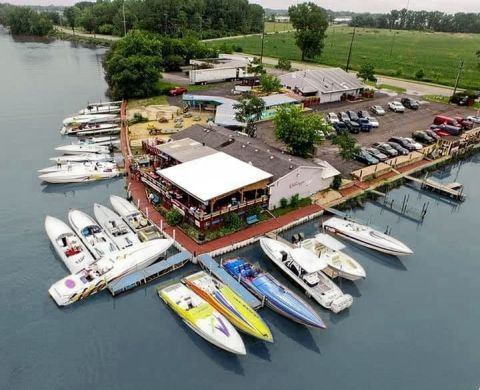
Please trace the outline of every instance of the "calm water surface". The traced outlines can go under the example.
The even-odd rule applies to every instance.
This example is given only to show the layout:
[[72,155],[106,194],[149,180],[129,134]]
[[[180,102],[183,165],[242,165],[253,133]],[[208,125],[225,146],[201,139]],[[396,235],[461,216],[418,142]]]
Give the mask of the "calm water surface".
[[[307,330],[262,308],[261,314],[271,326],[276,343],[267,345],[244,336],[248,356],[239,358],[214,348],[189,330],[159,301],[152,284],[116,298],[104,293],[64,309],[58,309],[47,293],[48,286],[66,274],[66,270],[53,253],[43,228],[44,216],[49,214],[65,219],[69,208],[79,208],[91,213],[94,201],[106,204],[109,194],[124,194],[123,180],[82,186],[46,187],[38,182],[36,170],[49,165],[48,158],[54,155],[53,148],[65,142],[59,134],[61,119],[85,106],[85,102],[104,98],[105,86],[101,65],[104,50],[81,47],[58,41],[48,43],[17,41],[0,31],[0,180],[1,184],[0,201],[0,389],[199,389],[307,389],[479,389],[480,338],[479,333],[480,260],[479,253],[480,187],[478,176],[480,159],[476,158],[443,173],[442,180],[459,181],[466,185],[467,201],[459,208],[406,188],[393,191],[392,196],[400,200],[404,194],[410,194],[410,202],[420,207],[426,201],[430,202],[429,212],[423,226],[393,215],[372,204],[354,213],[357,218],[372,221],[381,228],[391,226],[393,235],[407,242],[416,252],[413,256],[401,260],[377,254],[349,245],[347,251],[361,262],[368,272],[368,279],[355,284],[343,281],[341,287],[354,296],[354,305],[348,312],[338,315],[320,311],[329,327],[326,331]],[[277,274],[256,245],[238,252]],[[311,235],[319,229],[317,221],[295,229]],[[171,277],[176,278],[196,268],[190,267]]]

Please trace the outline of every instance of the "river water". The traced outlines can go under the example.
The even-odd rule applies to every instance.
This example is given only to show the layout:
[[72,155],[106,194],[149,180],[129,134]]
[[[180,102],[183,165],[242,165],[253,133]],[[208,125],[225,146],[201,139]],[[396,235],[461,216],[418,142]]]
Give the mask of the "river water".
[[[429,211],[423,225],[395,215],[372,203],[353,213],[356,217],[384,228],[390,226],[392,233],[414,249],[415,255],[400,260],[348,245],[346,250],[363,264],[368,274],[367,279],[356,284],[343,281],[340,286],[355,297],[350,311],[337,315],[318,309],[329,327],[326,331],[314,331],[299,326],[263,308],[260,312],[272,329],[276,343],[267,345],[244,336],[248,355],[239,359],[208,344],[187,328],[160,301],[152,284],[115,298],[103,293],[64,309],[59,309],[48,296],[48,287],[66,274],[66,270],[54,254],[43,228],[44,215],[50,214],[65,219],[69,208],[78,208],[91,213],[94,201],[107,204],[110,193],[124,195],[123,179],[89,185],[52,187],[40,185],[36,170],[48,165],[48,158],[54,155],[53,148],[66,141],[59,134],[61,119],[85,106],[86,102],[106,98],[101,61],[104,50],[78,46],[69,42],[55,41],[48,43],[16,40],[0,30],[0,120],[1,148],[0,161],[1,199],[0,214],[0,389],[177,389],[292,389],[297,388],[356,389],[476,389],[480,387],[479,284],[480,267],[478,229],[480,217],[480,186],[478,179],[479,157],[442,172],[441,180],[463,182],[468,199],[459,207],[411,189],[403,188],[393,191],[390,196],[399,200],[409,193],[411,205],[419,207],[429,201]],[[283,279],[255,245],[238,251]],[[310,235],[318,231],[319,220],[294,229]],[[196,269],[190,266],[160,282],[166,283]]]

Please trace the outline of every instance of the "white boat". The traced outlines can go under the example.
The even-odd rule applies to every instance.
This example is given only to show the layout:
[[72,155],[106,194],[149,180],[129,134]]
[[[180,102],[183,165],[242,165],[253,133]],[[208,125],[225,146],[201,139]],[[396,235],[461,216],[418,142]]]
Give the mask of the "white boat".
[[107,162],[107,161],[111,162],[114,160],[112,155],[110,154],[83,153],[85,154],[73,155],[66,155],[49,158],[49,160],[58,163],[63,164],[69,162],[74,163],[83,162],[87,162],[91,161],[93,162],[98,161]]
[[60,146],[55,148],[56,151],[66,154],[83,154],[87,153],[106,154],[110,153],[110,148],[104,145],[86,144],[72,144],[68,145]]
[[62,221],[56,218],[49,216],[47,216],[45,220],[45,229],[50,240],[56,252],[71,273],[75,274],[89,266],[96,261],[83,243],[70,227]]
[[124,220],[130,227],[130,228],[137,233],[142,241],[161,237],[160,231],[153,225],[150,222],[134,205],[125,199],[115,195],[110,195],[110,202],[113,208]]
[[38,170],[39,174],[40,173],[65,172],[70,170],[74,171],[78,169],[78,168],[87,167],[94,170],[97,166],[97,170],[106,170],[110,169],[113,170],[117,169],[117,165],[114,162],[90,161],[73,163],[69,161],[59,165],[52,166]]
[[177,283],[158,291],[159,295],[170,308],[178,314],[185,324],[200,336],[211,343],[229,352],[241,355],[246,355],[246,350],[243,341],[237,331],[228,320],[208,303],[183,284]]
[[120,132],[119,119],[116,119],[111,121],[103,123],[92,123],[74,124],[71,126],[63,126],[60,132],[62,135],[79,136],[88,136],[98,134],[115,134]]
[[333,217],[322,223],[326,231],[337,235],[360,245],[385,253],[397,256],[411,255],[413,252],[410,248],[400,241],[388,235],[378,231],[372,228],[349,220],[336,217]]
[[106,144],[115,143],[119,142],[119,138],[115,136],[99,136],[97,137],[93,136],[91,137],[84,137],[80,138],[78,142],[72,142],[72,144],[82,143],[85,144]]
[[71,226],[75,232],[80,238],[92,254],[96,260],[115,253],[120,249],[115,243],[105,232],[94,219],[85,213],[79,210],[71,209],[68,214],[68,219]]
[[82,109],[77,113],[80,115],[95,115],[102,114],[119,113],[120,111],[120,106],[118,105],[114,105],[110,104],[102,105],[89,104],[86,108]]
[[322,272],[328,265],[325,261],[304,248],[293,248],[288,245],[277,240],[261,237],[260,240],[260,245],[265,254],[287,275],[299,286],[305,291],[306,295],[311,297],[318,303],[325,308],[337,313],[350,307],[353,302],[353,297],[348,294],[344,294],[338,286]]
[[106,233],[115,243],[120,249],[123,249],[139,243],[141,243],[136,233],[134,233],[121,217],[110,209],[102,205],[95,203],[94,206],[94,214],[95,218]]
[[126,276],[132,273],[143,269],[158,260],[168,249],[173,244],[173,240],[167,239],[162,239],[141,243],[133,246],[113,253],[103,257],[78,273],[69,275],[63,278],[52,285],[49,290],[49,294],[59,306],[65,306],[94,294],[106,288],[108,284],[117,281]]
[[76,125],[85,124],[104,123],[110,121],[115,120],[119,118],[119,114],[102,114],[98,115],[79,115],[71,117],[68,117],[63,120],[63,125],[73,127]]
[[366,278],[366,271],[357,261],[350,256],[342,252],[345,247],[341,242],[326,234],[321,233],[312,238],[305,239],[299,243],[300,247],[307,249],[327,263],[328,267],[323,271],[333,278],[338,276],[353,281]]
[[47,183],[55,184],[84,183],[93,181],[110,179],[119,176],[120,172],[118,169],[91,167],[82,164],[78,164],[70,169],[47,173],[42,174],[37,177]]

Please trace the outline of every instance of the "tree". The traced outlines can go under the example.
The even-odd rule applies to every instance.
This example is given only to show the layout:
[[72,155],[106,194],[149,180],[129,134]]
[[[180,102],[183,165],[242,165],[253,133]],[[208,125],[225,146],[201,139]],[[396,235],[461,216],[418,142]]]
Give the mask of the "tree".
[[183,220],[183,215],[176,209],[174,208],[172,209],[166,213],[166,219],[167,223],[171,226],[175,226],[181,224]]
[[278,59],[278,63],[276,66],[277,70],[278,69],[289,71],[292,68],[291,61],[285,58],[280,58]]
[[260,98],[253,95],[245,95],[240,101],[240,102],[234,105],[235,113],[235,119],[238,121],[246,124],[246,133],[253,137],[255,130],[253,124],[257,121],[261,119],[263,111],[265,110],[265,104],[264,100]]
[[336,136],[332,139],[332,143],[338,146],[340,151],[339,153],[342,158],[347,161],[353,159],[355,155],[359,152],[359,148],[357,144],[355,139],[348,133],[343,133]]
[[302,53],[302,62],[306,58],[313,58],[321,54],[324,44],[325,33],[328,26],[328,18],[325,10],[313,3],[309,2],[289,7],[288,12],[292,24],[295,30],[295,40]]
[[279,92],[282,86],[279,79],[275,76],[273,75],[265,74],[261,76],[260,83],[261,88],[264,93],[269,94],[273,92]]
[[247,70],[248,73],[252,74],[256,77],[260,76],[266,73],[266,70],[265,70],[263,65],[258,57],[255,57],[252,62],[248,65]]
[[360,70],[357,75],[357,76],[361,78],[365,81],[370,81],[375,82],[378,80],[375,76],[375,72],[374,67],[371,63],[367,63],[362,65]]
[[419,69],[415,74],[415,78],[419,80],[421,80],[425,77],[425,73],[423,69]]
[[323,132],[328,130],[329,127],[322,116],[315,114],[305,115],[300,107],[296,106],[285,106],[277,109],[277,111],[273,121],[276,127],[275,134],[277,139],[280,140],[288,146],[290,152],[295,155],[305,157],[312,153],[313,145],[322,142],[322,138]]
[[161,54],[162,44],[156,35],[135,30],[129,32],[125,37],[115,42],[108,51],[104,60],[105,77],[110,89],[110,93],[114,99],[129,98],[133,97],[138,98],[150,96],[156,92],[156,86],[161,76],[160,72],[162,64],[162,58]]
[[45,36],[53,29],[53,25],[50,19],[43,13],[39,13],[28,7],[12,7],[7,8],[6,15],[6,23],[10,29],[11,34],[16,35],[22,35]]
[[71,28],[74,35],[75,35],[75,28],[77,25],[79,16],[80,16],[81,11],[78,7],[74,6],[73,7],[69,7],[65,8],[63,14],[66,19],[67,23],[67,25]]

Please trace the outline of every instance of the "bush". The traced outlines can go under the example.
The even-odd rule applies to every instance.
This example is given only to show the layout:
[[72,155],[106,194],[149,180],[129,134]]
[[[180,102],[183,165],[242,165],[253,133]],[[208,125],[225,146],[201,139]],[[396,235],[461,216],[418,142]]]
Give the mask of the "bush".
[[278,63],[276,66],[276,68],[288,71],[292,69],[291,61],[285,58],[280,58],[279,60],[278,58]]
[[179,55],[173,54],[167,56],[164,61],[164,66],[165,70],[170,71],[179,71],[181,66],[185,65],[185,61],[183,57]]
[[259,206],[255,206],[251,208],[247,211],[247,216],[259,216],[261,214],[262,210],[263,209]]
[[98,32],[101,34],[107,35],[111,35],[113,32],[114,26],[111,24],[104,24],[100,26],[99,25]]
[[224,224],[225,228],[232,231],[240,229],[242,225],[242,221],[238,214],[234,213],[229,213],[231,214],[227,214],[224,218]]
[[423,69],[420,69],[416,72],[415,77],[417,80],[421,80],[425,77],[425,73]]
[[296,194],[292,196],[290,200],[290,206],[293,207],[297,207],[299,203],[300,198],[299,195],[300,194]]
[[342,183],[342,180],[341,175],[336,175],[334,178],[332,183],[331,186],[332,189],[337,190],[339,189]]
[[138,113],[134,113],[133,117],[129,122],[129,124],[143,123],[148,121],[148,118],[143,117],[142,114]]
[[289,203],[287,198],[284,197],[280,199],[280,207],[282,208],[286,208],[288,206],[288,202]]
[[232,50],[235,52],[243,52],[243,50],[242,46],[238,45],[234,45],[236,44],[232,45]]
[[169,211],[168,211],[166,215],[166,219],[167,223],[171,226],[175,226],[180,224],[183,220],[183,216],[177,209],[173,209]]

